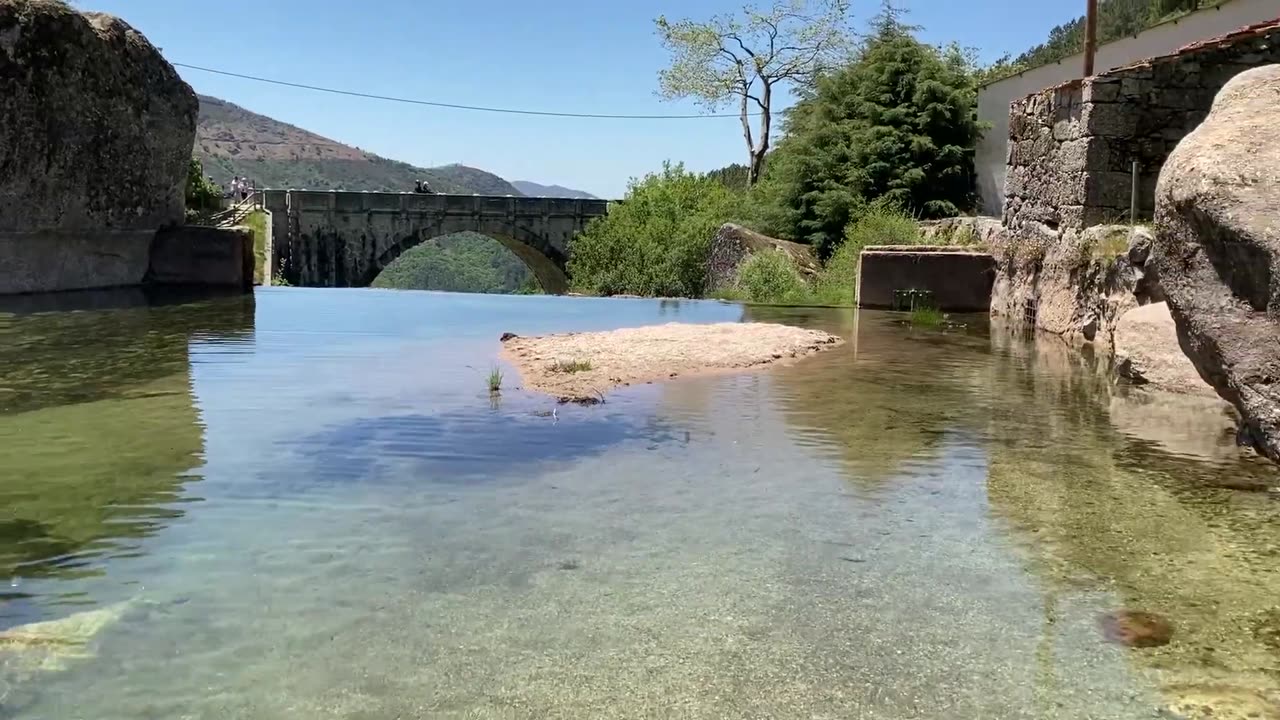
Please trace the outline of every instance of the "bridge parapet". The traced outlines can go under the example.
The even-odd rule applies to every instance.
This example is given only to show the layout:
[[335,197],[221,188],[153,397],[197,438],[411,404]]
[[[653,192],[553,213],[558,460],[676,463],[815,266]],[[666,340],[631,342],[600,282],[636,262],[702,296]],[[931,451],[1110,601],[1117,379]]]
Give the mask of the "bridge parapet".
[[346,213],[387,212],[421,213],[437,215],[528,217],[597,217],[607,213],[608,201],[595,199],[474,195],[368,192],[288,190],[266,190],[263,201],[269,206],[282,205],[295,212],[323,212]]

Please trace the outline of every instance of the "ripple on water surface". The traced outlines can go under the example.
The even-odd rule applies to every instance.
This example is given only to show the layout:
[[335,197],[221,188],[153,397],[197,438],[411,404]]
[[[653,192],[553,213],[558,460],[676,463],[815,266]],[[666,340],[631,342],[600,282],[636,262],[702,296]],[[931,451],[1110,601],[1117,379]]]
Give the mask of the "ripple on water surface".
[[[906,328],[890,314],[680,303],[351,291],[264,290],[251,299],[116,303],[72,314],[51,309],[5,316],[0,369],[0,466],[17,471],[0,478],[0,565],[11,581],[0,597],[0,665],[0,718],[620,717],[1127,718],[1182,716],[1278,717],[1280,535],[1272,469],[1203,436],[1222,417],[1150,395],[1129,395],[1076,353],[988,328],[980,317],[945,331]],[[667,321],[785,321],[841,333],[851,342],[795,365],[757,373],[621,389],[596,408],[562,407],[508,384],[496,399],[483,388],[503,331],[533,334]],[[1140,617],[1169,636],[1123,645],[1110,641],[1138,631],[1112,619]]]

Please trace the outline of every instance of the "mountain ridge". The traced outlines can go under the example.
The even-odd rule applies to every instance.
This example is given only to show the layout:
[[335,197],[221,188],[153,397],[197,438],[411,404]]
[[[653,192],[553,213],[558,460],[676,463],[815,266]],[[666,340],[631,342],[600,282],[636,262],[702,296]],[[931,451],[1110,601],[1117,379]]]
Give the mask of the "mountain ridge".
[[261,187],[327,190],[412,191],[416,180],[425,180],[438,192],[523,196],[522,192],[501,177],[478,168],[457,164],[431,168],[423,168],[381,156],[255,112],[216,97],[199,94],[200,110],[194,154],[203,164],[205,171],[216,183],[227,184],[234,176],[247,177]]
[[529,196],[564,198],[599,199],[598,197],[588,192],[554,184],[548,185],[526,180],[508,181],[522,193]]

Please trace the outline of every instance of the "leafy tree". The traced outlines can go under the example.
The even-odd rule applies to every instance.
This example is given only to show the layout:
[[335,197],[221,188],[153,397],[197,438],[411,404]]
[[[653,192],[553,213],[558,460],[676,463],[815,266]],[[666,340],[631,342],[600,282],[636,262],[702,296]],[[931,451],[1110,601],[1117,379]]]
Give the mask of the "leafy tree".
[[706,280],[706,265],[711,241],[720,224],[734,219],[740,198],[715,178],[686,171],[682,164],[664,163],[662,171],[631,182],[624,201],[611,206],[607,216],[593,220],[570,246],[569,270],[573,285],[581,290],[606,295],[626,293],[650,296],[695,297],[702,295]]
[[185,190],[185,204],[188,211],[197,213],[213,211],[217,209],[222,196],[221,189],[210,181],[204,173],[203,167],[200,161],[193,157],[190,161]]
[[976,118],[976,72],[971,56],[955,46],[937,48],[918,41],[889,4],[876,20],[873,33],[855,62],[818,80],[812,96],[799,102],[787,115],[785,136],[770,159],[770,171],[761,193],[771,211],[765,223],[771,232],[810,242],[825,258],[869,201],[884,200],[922,217],[956,216],[974,203],[973,149],[982,129]]
[[[672,22],[662,15],[655,22],[664,47],[672,54],[670,66],[659,73],[660,94],[669,99],[693,97],[711,111],[736,97],[748,158],[747,184],[752,185],[759,179],[770,144],[775,92],[788,84],[805,84],[846,57],[848,43],[845,28],[849,7],[848,0],[774,0],[766,9],[745,7],[741,18],[722,14],[702,23],[687,19]],[[758,127],[753,131],[750,116],[753,111],[759,115]]]

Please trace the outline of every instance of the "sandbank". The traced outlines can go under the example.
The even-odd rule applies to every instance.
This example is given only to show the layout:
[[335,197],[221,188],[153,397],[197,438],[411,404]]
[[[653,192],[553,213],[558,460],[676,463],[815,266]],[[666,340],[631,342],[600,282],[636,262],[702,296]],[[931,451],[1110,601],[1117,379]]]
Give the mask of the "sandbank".
[[555,395],[560,401],[590,403],[602,399],[605,392],[615,387],[675,378],[742,371],[789,361],[838,346],[843,340],[826,332],[772,323],[724,323],[706,324],[670,323],[661,325],[596,332],[571,333],[532,337],[503,335],[503,357],[518,369],[524,388]]

